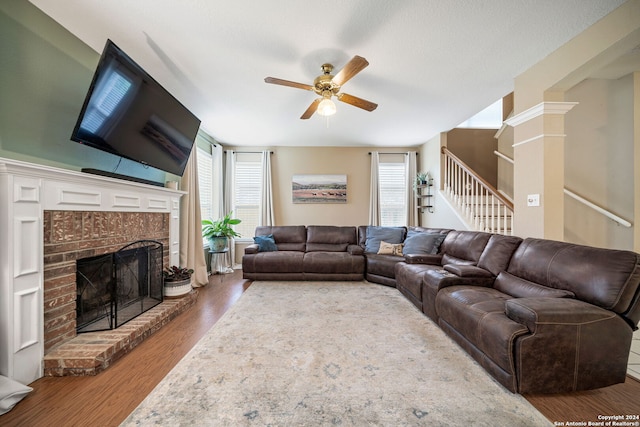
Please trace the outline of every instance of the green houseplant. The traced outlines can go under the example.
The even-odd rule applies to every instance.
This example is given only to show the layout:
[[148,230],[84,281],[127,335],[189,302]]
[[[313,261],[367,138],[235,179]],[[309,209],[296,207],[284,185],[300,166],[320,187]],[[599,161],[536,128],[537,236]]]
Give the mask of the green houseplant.
[[176,297],[183,296],[192,290],[191,277],[194,271],[193,269],[177,266],[173,266],[167,267],[163,270],[163,279],[164,297]]
[[425,185],[429,183],[430,177],[428,172],[418,172],[416,175],[414,183],[414,189],[417,189],[418,184],[419,185]]
[[210,252],[219,252],[223,251],[227,248],[228,238],[237,237],[241,236],[231,226],[241,223],[241,219],[233,218],[231,216],[232,212],[230,212],[222,218],[215,221],[210,219],[202,220],[202,236],[209,240]]

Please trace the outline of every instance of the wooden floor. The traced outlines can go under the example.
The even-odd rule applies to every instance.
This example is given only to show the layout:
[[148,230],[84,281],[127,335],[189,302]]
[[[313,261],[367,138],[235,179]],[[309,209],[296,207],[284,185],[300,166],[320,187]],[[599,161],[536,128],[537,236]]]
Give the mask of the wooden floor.
[[[251,283],[242,280],[241,271],[237,271],[232,274],[211,276],[210,285],[200,290],[196,305],[175,319],[105,371],[94,377],[41,378],[30,385],[35,389],[10,412],[0,417],[0,426],[48,427],[83,426],[117,426],[125,419],[172,368],[237,300]],[[581,421],[598,421],[598,415],[640,415],[640,382],[629,377],[626,383],[594,391],[544,396],[526,396],[528,400],[552,422]]]

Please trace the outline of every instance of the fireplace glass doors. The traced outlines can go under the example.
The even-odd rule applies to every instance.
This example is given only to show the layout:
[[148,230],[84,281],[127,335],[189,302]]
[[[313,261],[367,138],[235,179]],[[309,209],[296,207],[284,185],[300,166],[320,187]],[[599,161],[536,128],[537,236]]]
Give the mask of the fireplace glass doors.
[[77,260],[76,281],[77,290],[76,309],[76,326],[77,333],[89,332],[114,329],[134,318],[162,302],[163,296],[163,247],[159,241],[142,240],[130,244],[113,253]]

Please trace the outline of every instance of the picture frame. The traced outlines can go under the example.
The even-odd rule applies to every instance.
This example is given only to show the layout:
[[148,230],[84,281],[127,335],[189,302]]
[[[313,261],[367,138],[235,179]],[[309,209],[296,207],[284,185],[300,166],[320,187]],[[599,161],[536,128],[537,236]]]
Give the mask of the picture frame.
[[297,174],[292,176],[292,202],[295,204],[304,204],[317,203],[321,204],[330,203],[347,203],[347,175],[343,174]]

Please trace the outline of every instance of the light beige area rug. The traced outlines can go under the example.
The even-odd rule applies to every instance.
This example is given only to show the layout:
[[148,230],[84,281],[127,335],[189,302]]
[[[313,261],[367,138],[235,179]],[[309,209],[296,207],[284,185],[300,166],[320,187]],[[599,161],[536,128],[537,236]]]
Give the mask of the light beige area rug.
[[324,426],[544,426],[552,424],[522,397],[511,393],[497,383],[461,349],[395,289],[365,282],[255,282],[232,308],[226,313],[124,422],[123,426]]

